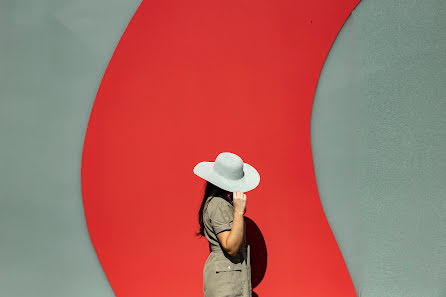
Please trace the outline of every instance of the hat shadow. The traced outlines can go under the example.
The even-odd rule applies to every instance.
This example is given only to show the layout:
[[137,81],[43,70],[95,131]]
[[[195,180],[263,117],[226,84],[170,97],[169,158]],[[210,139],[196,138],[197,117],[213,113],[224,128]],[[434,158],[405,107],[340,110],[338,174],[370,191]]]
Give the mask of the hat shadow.
[[253,290],[252,295],[253,297],[257,297],[259,296],[254,290],[262,281],[266,272],[267,264],[267,250],[264,238],[261,231],[254,221],[249,218],[245,216],[246,232],[246,243],[250,245],[250,251],[251,255],[250,259],[251,267],[251,282]]

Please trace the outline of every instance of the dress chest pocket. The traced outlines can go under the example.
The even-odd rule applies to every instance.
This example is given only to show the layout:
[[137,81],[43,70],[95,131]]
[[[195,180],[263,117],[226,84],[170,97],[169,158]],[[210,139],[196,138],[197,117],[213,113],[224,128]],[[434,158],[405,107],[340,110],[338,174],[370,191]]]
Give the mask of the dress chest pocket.
[[241,294],[243,287],[241,274],[242,270],[242,263],[234,263],[230,261],[226,260],[216,260],[215,263],[215,270],[218,289],[219,295],[217,296],[226,297],[241,296]]

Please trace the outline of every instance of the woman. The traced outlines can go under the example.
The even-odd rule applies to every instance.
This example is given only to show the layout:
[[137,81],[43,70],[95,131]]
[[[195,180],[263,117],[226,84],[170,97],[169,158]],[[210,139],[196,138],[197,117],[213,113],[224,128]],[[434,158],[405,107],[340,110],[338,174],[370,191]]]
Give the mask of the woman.
[[219,154],[214,162],[201,162],[195,166],[194,173],[207,181],[204,195],[199,212],[199,220],[200,230],[196,235],[205,236],[208,240],[211,252],[206,260],[203,271],[203,292],[205,297],[252,297],[250,257],[250,246],[246,244],[246,226],[244,220],[244,215],[246,208],[246,194],[242,193],[254,189],[259,183],[260,177],[256,169],[247,163],[243,163],[242,158],[232,153],[224,152]]

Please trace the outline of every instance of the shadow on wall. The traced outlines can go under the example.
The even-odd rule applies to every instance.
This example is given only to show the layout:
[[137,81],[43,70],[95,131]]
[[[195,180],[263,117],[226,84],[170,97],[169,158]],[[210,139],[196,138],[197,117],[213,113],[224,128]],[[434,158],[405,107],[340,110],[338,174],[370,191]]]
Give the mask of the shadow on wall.
[[267,251],[265,241],[261,231],[254,221],[247,217],[245,217],[246,231],[246,242],[250,245],[251,255],[251,279],[253,291],[253,297],[258,297],[258,295],[254,292],[254,288],[258,286],[263,279],[266,271],[267,263]]

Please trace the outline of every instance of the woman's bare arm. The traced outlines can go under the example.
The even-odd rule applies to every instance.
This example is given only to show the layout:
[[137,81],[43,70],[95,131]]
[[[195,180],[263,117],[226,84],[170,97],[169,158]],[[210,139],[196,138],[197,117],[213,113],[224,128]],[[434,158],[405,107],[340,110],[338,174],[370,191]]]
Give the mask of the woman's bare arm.
[[233,192],[233,196],[234,216],[231,231],[224,231],[216,235],[220,242],[222,246],[231,256],[235,256],[240,248],[243,240],[244,224],[244,214],[246,207],[246,194],[239,191]]
[[224,231],[217,234],[217,237],[225,251],[232,256],[236,255],[242,243],[243,239],[244,218],[243,213],[234,211],[234,216],[231,231]]

